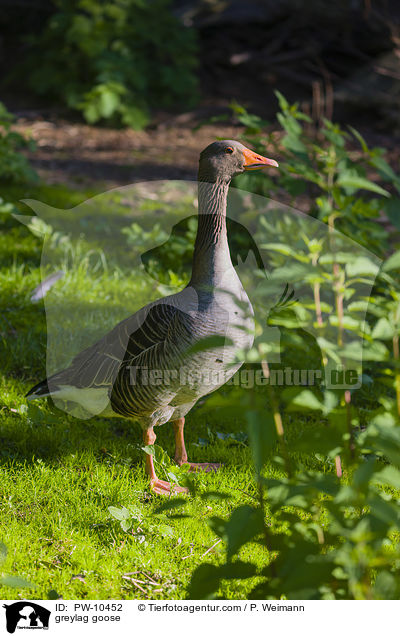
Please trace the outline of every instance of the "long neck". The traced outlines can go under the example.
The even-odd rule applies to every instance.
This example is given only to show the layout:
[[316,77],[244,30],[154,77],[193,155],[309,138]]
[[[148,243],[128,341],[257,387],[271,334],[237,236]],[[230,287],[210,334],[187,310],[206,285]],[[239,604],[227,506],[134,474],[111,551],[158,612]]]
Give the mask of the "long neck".
[[195,242],[192,272],[191,284],[209,286],[213,287],[220,283],[226,273],[232,266],[227,238],[226,219],[226,208],[229,183],[221,182],[210,183],[199,180],[198,195],[198,228]]

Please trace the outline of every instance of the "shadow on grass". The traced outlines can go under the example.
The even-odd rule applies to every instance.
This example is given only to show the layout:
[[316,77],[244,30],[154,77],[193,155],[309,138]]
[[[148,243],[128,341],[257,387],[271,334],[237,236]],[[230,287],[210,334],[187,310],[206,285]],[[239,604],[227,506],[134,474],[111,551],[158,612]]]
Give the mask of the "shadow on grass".
[[90,452],[100,461],[112,464],[116,462],[116,455],[126,465],[128,458],[140,460],[141,452],[135,445],[141,439],[140,426],[133,421],[96,418],[89,420],[79,420],[67,415],[42,399],[40,406],[34,403],[22,404],[15,409],[3,406],[2,413],[3,418],[0,453],[0,464],[35,462],[40,459],[50,463],[59,464],[68,454]]
[[[4,406],[0,409],[1,428],[0,441],[0,466],[25,465],[40,460],[51,466],[59,466],[72,457],[80,456],[84,465],[90,456],[90,461],[111,467],[118,466],[129,468],[143,462],[142,433],[139,424],[133,419],[95,417],[89,420],[80,420],[68,415],[54,407],[49,400],[41,400],[41,403],[23,403],[16,409]],[[199,406],[188,416],[185,436],[190,459],[194,461],[217,461],[222,459],[225,464],[235,465],[238,461],[234,449],[248,451],[246,436],[243,432],[246,423],[239,421],[221,421],[217,413],[211,413]],[[157,436],[156,444],[162,447],[171,459],[174,451],[174,434],[171,422],[155,429]],[[244,441],[238,442],[230,437],[232,430],[237,430],[237,438]]]

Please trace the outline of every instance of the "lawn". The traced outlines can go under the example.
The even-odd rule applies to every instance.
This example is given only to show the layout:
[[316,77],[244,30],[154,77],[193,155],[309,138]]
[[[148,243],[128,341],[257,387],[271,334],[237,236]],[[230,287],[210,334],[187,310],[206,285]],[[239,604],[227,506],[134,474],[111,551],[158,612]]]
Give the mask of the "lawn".
[[[47,598],[51,589],[64,598],[183,598],[193,570],[205,560],[212,563],[222,562],[223,546],[207,524],[207,519],[214,515],[226,516],[239,502],[250,501],[255,491],[250,451],[246,441],[246,423],[241,416],[227,420],[201,403],[188,416],[186,438],[191,461],[221,461],[224,467],[217,473],[196,475],[193,480],[197,494],[188,498],[181,518],[172,511],[156,512],[162,502],[150,493],[145,475],[140,428],[136,423],[121,419],[103,419],[79,420],[57,409],[45,400],[27,403],[24,396],[28,389],[46,374],[46,319],[43,301],[32,303],[29,296],[40,281],[40,264],[42,241],[17,221],[7,218],[2,226],[0,283],[1,289],[1,421],[0,538],[9,550],[3,573],[20,576],[36,585],[31,589],[2,588],[2,596],[9,598]],[[116,282],[112,271],[82,282],[81,290],[87,303],[95,302],[99,308]],[[55,187],[34,189],[28,195],[61,207],[75,205],[84,195]],[[137,521],[129,532],[124,532],[108,510],[110,506],[132,508],[132,515]],[[169,455],[173,455],[173,433],[171,424],[158,430],[158,442]],[[246,598],[246,583],[224,584],[226,598]],[[227,493],[226,501],[204,495],[208,491]],[[64,292],[72,283],[75,294],[79,292],[72,276],[64,283]],[[184,479],[186,471],[174,469]]]
[[[28,199],[39,217],[21,223],[11,216],[9,206],[0,206],[0,319],[1,389],[0,418],[1,459],[0,508],[1,574],[31,582],[32,588],[3,578],[3,598],[135,598],[392,599],[400,597],[400,425],[400,313],[398,219],[400,179],[386,161],[382,149],[370,148],[356,130],[351,133],[362,149],[347,151],[349,134],[327,120],[317,136],[302,129],[305,116],[279,96],[285,137],[268,139],[284,154],[280,176],[240,183],[249,190],[272,197],[250,197],[239,190],[229,201],[235,227],[239,218],[248,229],[230,235],[231,254],[256,313],[256,346],[243,356],[247,370],[259,369],[264,381],[280,371],[285,381],[262,383],[251,390],[231,384],[199,402],[187,417],[186,438],[190,461],[222,462],[218,473],[190,474],[167,459],[173,455],[173,428],[167,424],[157,432],[156,465],[158,473],[190,488],[190,496],[166,502],[151,493],[145,477],[141,433],[137,424],[124,419],[79,419],[44,400],[28,403],[23,396],[36,383],[113,326],[148,301],[182,288],[188,280],[193,246],[195,184],[169,181],[114,191],[91,199],[96,193],[54,185],[4,187],[2,197],[25,215],[33,213],[20,199]],[[357,385],[320,383],[305,386],[291,380],[285,369],[321,371],[322,376],[344,365],[355,371]],[[57,270],[64,273],[42,301],[32,302],[31,295],[43,277]],[[308,214],[300,215],[272,200],[294,202],[304,191]],[[248,144],[259,147],[263,121],[253,117]],[[384,210],[392,225],[379,223]],[[259,267],[260,253],[266,269]]]

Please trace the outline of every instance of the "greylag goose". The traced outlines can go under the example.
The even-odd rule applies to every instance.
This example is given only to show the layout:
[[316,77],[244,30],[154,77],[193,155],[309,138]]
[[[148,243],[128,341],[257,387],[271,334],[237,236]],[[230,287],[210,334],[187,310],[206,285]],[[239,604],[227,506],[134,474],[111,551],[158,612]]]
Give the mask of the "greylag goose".
[[[100,340],[77,355],[69,366],[34,386],[27,394],[28,399],[50,396],[54,399],[75,403],[90,415],[115,416],[135,419],[142,425],[144,446],[153,445],[156,439],[154,428],[172,420],[175,433],[175,460],[179,466],[187,462],[184,434],[185,416],[201,397],[217,389],[229,380],[242,364],[236,361],[236,351],[252,347],[254,326],[252,306],[232,264],[227,237],[226,222],[227,193],[232,177],[244,171],[278,165],[276,161],[261,156],[236,141],[227,140],[211,143],[200,155],[198,178],[198,228],[195,242],[191,280],[182,291],[151,303],[118,324]],[[153,493],[170,495],[171,485],[156,476],[152,454],[146,454],[146,470]],[[191,469],[216,470],[217,464],[190,464]],[[222,347],[214,338],[219,336],[224,338]],[[176,492],[186,492],[185,488],[175,487]]]

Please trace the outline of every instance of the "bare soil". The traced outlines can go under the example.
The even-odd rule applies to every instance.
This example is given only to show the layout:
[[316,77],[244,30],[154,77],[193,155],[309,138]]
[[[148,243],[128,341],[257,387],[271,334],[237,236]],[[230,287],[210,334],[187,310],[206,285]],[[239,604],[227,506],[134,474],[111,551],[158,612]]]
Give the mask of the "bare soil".
[[[196,179],[199,154],[203,148],[216,139],[238,139],[245,129],[232,121],[219,121],[200,125],[211,116],[229,112],[227,102],[216,105],[204,105],[196,110],[178,115],[159,113],[155,119],[156,123],[150,128],[141,131],[108,128],[103,126],[90,126],[80,121],[63,118],[55,112],[27,111],[17,119],[15,129],[36,142],[36,150],[27,154],[31,163],[46,184],[62,183],[74,188],[110,188],[142,181],[168,179]],[[400,153],[398,138],[389,132],[379,130],[378,121],[359,122],[357,128],[371,146],[384,147],[387,151],[387,157],[395,171],[399,171]]]
[[188,113],[166,120],[155,128],[144,131],[136,131],[128,129],[119,130],[85,125],[60,119],[37,117],[18,119],[15,129],[35,140],[37,147],[35,151],[28,153],[31,163],[46,183],[62,183],[76,187],[88,187],[102,183],[108,187],[128,184],[139,181],[161,179],[195,179],[199,153],[205,147],[217,138],[236,139],[241,131],[242,127],[231,125],[205,125],[194,131],[196,123],[194,116]]

